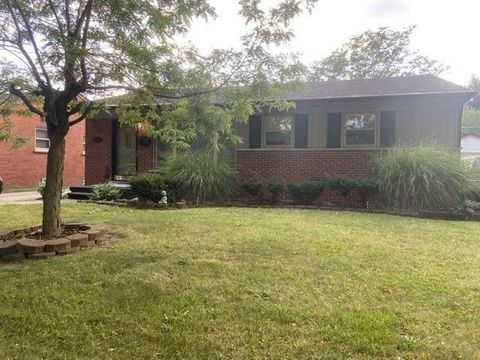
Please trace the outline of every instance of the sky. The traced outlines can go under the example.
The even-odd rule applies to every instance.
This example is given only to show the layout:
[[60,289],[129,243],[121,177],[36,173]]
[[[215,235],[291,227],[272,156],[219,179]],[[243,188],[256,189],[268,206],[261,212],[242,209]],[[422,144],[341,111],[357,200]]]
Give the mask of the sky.
[[[440,61],[450,68],[441,77],[464,86],[472,74],[480,74],[480,46],[479,41],[480,25],[480,0],[319,0],[311,15],[304,13],[292,23],[296,38],[283,50],[298,53],[302,62],[309,63],[327,56],[335,49],[339,47],[353,35],[383,26],[398,30],[410,25],[418,26],[412,36],[412,48],[417,49],[421,54]],[[233,47],[245,30],[242,19],[238,14],[237,0],[211,0],[212,5],[216,8],[217,18],[206,23],[202,20],[195,20],[189,33],[184,36],[184,40],[192,43],[202,51],[207,52],[215,48]]]

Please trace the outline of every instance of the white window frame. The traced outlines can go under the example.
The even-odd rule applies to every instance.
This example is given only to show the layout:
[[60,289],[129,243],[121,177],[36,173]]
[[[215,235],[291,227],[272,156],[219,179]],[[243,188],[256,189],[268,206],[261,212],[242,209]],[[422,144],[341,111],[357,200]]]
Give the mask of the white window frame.
[[86,152],[86,137],[84,134],[83,138],[82,147],[82,155],[85,156]]
[[[48,135],[47,133],[47,137],[43,137],[37,136],[37,130],[45,131],[48,132],[47,128],[39,127],[35,127],[35,134],[34,139],[35,143],[34,144],[35,148],[35,152],[48,153],[48,152],[50,148],[50,138],[49,140]],[[37,140],[48,141],[48,148],[42,147],[38,147],[37,144]]]
[[[263,116],[262,119],[262,147],[271,148],[290,148],[294,147],[294,142],[295,136],[294,138],[295,124],[295,117],[292,115],[283,114],[279,114],[277,115],[273,115]],[[290,119],[291,123],[291,129],[290,144],[286,145],[269,145],[268,146],[266,137],[267,129],[267,123],[268,119],[275,118],[277,117],[285,117]]]
[[[379,143],[379,137],[378,139],[379,131],[379,113],[375,111],[353,111],[355,112],[342,113],[342,147],[347,148],[377,148]],[[347,132],[346,123],[348,115],[358,115],[360,114],[370,114],[375,116],[375,120],[374,124],[375,124],[373,131],[374,131],[374,144],[347,144],[346,136]],[[372,131],[372,129],[364,130],[359,129],[355,131]]]

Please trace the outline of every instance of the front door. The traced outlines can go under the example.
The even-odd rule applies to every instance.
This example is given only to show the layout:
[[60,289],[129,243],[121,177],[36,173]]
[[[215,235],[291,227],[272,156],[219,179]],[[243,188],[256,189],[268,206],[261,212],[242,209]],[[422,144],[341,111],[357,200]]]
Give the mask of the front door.
[[114,172],[115,178],[123,177],[127,177],[131,175],[135,175],[137,170],[136,151],[136,130],[134,127],[117,124],[115,134],[115,153],[114,157],[115,161]]

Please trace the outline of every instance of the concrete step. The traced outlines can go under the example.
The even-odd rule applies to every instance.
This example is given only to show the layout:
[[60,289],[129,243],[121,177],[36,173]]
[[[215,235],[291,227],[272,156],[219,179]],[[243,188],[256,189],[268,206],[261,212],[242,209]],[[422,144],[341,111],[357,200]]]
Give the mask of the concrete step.
[[89,200],[90,198],[90,193],[82,192],[69,192],[66,196],[70,199],[83,200]]

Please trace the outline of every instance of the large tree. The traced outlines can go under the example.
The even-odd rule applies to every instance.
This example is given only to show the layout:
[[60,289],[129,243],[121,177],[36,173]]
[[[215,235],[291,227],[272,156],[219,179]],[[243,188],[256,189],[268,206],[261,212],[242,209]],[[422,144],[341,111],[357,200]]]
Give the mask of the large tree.
[[371,30],[352,37],[344,44],[322,60],[313,63],[310,76],[311,80],[338,80],[361,79],[428,74],[438,74],[444,71],[445,67],[440,63],[420,54],[415,50],[411,48],[411,36],[415,27],[411,26],[397,32],[387,27],[382,27],[375,31]]
[[[177,46],[177,34],[187,31],[192,20],[197,17],[209,18],[215,15],[214,8],[205,0],[0,0],[0,22],[2,26],[0,37],[0,49],[5,56],[0,65],[3,96],[12,107],[21,102],[30,112],[44,118],[50,143],[47,162],[43,217],[43,231],[46,236],[57,236],[61,233],[60,204],[64,163],[65,138],[70,128],[98,109],[99,103],[90,101],[119,91],[128,92],[128,101],[121,102],[119,110],[120,121],[128,123],[143,122],[148,119],[165,121],[164,127],[155,131],[178,147],[185,142],[190,124],[183,126],[182,120],[190,121],[185,115],[196,106],[202,108],[203,128],[196,132],[229,131],[229,124],[207,123],[209,115],[218,120],[218,108],[211,107],[214,93],[226,88],[235,89],[222,91],[221,100],[226,102],[219,108],[226,108],[231,118],[243,117],[254,109],[251,104],[234,98],[243,92],[247,96],[264,94],[265,99],[273,97],[272,88],[268,84],[271,76],[276,80],[286,80],[296,66],[286,66],[288,58],[270,55],[269,47],[289,41],[293,35],[289,27],[291,19],[306,10],[310,10],[316,0],[281,0],[268,8],[258,0],[240,0],[240,14],[244,17],[247,29],[240,48],[215,51],[208,55],[200,55],[194,48]],[[160,105],[169,109],[162,120],[157,109]],[[214,135],[210,134],[211,147],[219,146]],[[178,138],[176,128],[180,123],[183,134]],[[237,90],[239,86],[251,89]]]

